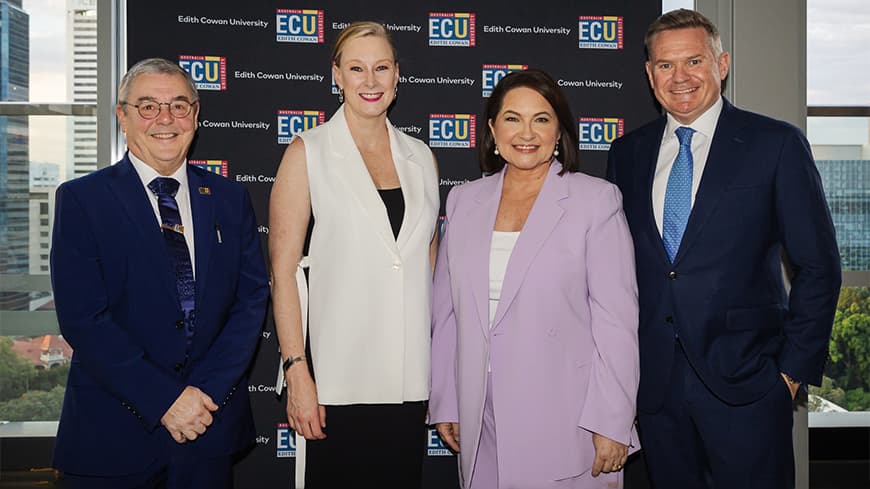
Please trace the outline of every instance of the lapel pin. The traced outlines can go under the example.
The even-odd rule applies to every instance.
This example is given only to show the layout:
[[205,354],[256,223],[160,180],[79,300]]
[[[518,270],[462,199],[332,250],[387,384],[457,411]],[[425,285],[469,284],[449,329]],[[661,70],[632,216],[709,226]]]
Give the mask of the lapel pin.
[[210,187],[199,187],[198,189],[198,193],[201,195],[211,195],[211,192]]

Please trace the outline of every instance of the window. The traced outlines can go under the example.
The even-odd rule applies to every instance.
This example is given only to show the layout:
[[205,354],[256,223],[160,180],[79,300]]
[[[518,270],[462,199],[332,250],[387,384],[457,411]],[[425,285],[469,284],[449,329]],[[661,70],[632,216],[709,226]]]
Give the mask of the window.
[[865,1],[840,1],[835,8],[826,0],[807,0],[807,96],[808,110],[807,133],[822,181],[837,233],[844,279],[833,329],[828,362],[822,388],[810,388],[810,426],[866,426],[870,409],[870,322],[870,85],[859,82],[870,78],[870,30],[866,29],[870,13],[870,5]]
[[[49,253],[55,190],[61,182],[96,168],[96,96],[95,75],[96,37],[96,2],[89,0],[0,0],[0,15],[4,20],[0,30],[0,44],[5,48],[0,63],[0,152],[0,267],[0,379],[0,437],[7,422],[57,421],[72,350],[59,334],[49,277]],[[71,23],[67,29],[67,17],[81,12],[91,12],[90,24]],[[77,145],[95,150],[73,156],[73,150]],[[17,431],[28,433],[27,427]],[[81,40],[94,41],[86,45]]]

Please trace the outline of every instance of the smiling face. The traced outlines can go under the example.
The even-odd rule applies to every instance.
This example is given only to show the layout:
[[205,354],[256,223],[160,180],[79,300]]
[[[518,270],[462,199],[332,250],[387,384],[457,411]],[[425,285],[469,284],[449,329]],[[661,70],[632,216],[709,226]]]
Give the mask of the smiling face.
[[651,86],[657,99],[665,110],[682,124],[687,125],[693,122],[716,102],[720,96],[722,81],[727,75],[730,61],[728,53],[722,53],[717,58],[710,44],[706,30],[701,27],[666,30],[657,33],[652,42],[646,69]]
[[546,99],[535,90],[525,87],[518,87],[506,92],[496,118],[488,121],[498,151],[510,167],[520,170],[532,170],[550,162],[561,132],[554,109]]
[[333,64],[333,75],[336,83],[344,92],[346,108],[361,117],[372,117],[384,115],[395,97],[395,90],[399,79],[398,65],[394,58],[393,50],[387,40],[380,36],[370,35],[347,40],[342,49],[340,55],[340,64]]
[[189,115],[183,118],[176,118],[170,114],[168,106],[163,105],[157,117],[149,120],[142,118],[135,106],[148,101],[163,103],[179,100],[195,102],[186,82],[181,75],[147,73],[138,76],[131,82],[125,101],[127,105],[116,106],[116,114],[126,138],[128,148],[131,153],[162,175],[168,176],[175,172],[183,163],[197,128],[198,104],[194,105]]

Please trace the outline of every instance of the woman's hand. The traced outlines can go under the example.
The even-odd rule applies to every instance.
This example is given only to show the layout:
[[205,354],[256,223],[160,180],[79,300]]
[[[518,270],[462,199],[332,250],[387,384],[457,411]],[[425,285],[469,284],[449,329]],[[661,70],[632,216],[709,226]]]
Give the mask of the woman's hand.
[[327,437],[323,430],[326,426],[326,412],[324,406],[319,405],[315,383],[314,383],[304,364],[296,368],[288,368],[286,373],[287,387],[287,417],[291,428],[308,440],[323,439]]
[[459,444],[460,440],[459,429],[459,423],[447,422],[449,423],[437,423],[435,426],[441,438],[454,452],[459,453],[460,451]]
[[595,458],[592,467],[592,476],[596,477],[601,473],[615,472],[622,469],[627,459],[628,453],[628,446],[593,432],[592,440],[595,451]]

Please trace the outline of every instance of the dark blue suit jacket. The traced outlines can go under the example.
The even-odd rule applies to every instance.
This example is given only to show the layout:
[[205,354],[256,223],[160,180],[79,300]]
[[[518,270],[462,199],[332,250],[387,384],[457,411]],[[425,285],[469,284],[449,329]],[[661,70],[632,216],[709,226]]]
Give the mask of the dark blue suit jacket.
[[[613,142],[609,155],[608,178],[619,186],[624,196],[624,208],[634,240],[638,279],[640,314],[639,338],[641,367],[638,409],[652,413],[661,406],[671,374],[675,335],[679,337],[688,359],[707,387],[728,404],[745,404],[758,399],[777,382],[783,382],[779,371],[805,383],[820,384],[840,285],[840,264],[835,235],[818,174],[808,144],[799,129],[788,124],[736,108],[725,100],[687,227],[673,265],[669,262],[652,213],[651,188],[666,118],[660,118]],[[781,256],[790,264],[791,292],[787,294],[781,273]]]
[[[85,475],[119,476],[140,472],[157,459],[210,457],[234,453],[253,442],[253,422],[248,397],[246,372],[260,335],[268,292],[268,281],[249,195],[241,185],[190,165],[187,169],[195,236],[196,328],[186,363],[187,341],[184,329],[175,325],[183,317],[164,239],[142,183],[127,156],[116,164],[58,187],[51,257],[52,282],[60,330],[74,351],[54,453],[54,466],[63,471]],[[197,386],[220,406],[212,426],[197,440],[180,445],[174,442],[159,420],[187,385]]]

